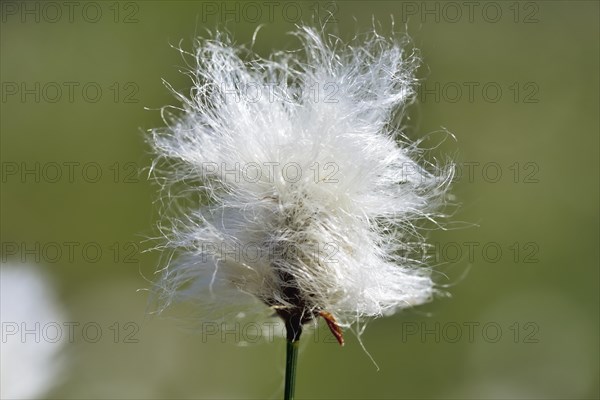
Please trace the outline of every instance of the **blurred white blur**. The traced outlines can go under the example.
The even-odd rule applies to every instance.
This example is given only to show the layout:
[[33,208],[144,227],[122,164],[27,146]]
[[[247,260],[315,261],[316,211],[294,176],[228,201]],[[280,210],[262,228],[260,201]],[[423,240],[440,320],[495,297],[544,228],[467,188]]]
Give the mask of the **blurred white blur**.
[[1,369],[0,395],[2,399],[31,399],[44,397],[52,387],[57,384],[65,362],[60,352],[68,338],[65,334],[65,312],[58,302],[54,287],[45,273],[38,267],[26,264],[0,264],[0,317],[2,328],[2,336],[0,346]]

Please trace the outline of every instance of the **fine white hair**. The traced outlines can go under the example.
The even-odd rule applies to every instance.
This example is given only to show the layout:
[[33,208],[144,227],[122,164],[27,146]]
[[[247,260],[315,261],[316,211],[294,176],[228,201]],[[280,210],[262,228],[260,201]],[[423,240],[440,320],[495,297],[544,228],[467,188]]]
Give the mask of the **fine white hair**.
[[228,34],[216,33],[198,41],[189,73],[194,85],[188,96],[173,90],[181,105],[162,109],[166,127],[152,130],[150,141],[157,156],[152,167],[164,189],[164,219],[160,225],[168,255],[155,288],[163,308],[179,301],[199,303],[206,310],[222,313],[257,306],[261,310],[294,308],[299,298],[305,313],[331,312],[344,325],[369,317],[377,317],[429,301],[435,292],[430,269],[418,258],[412,259],[406,255],[425,244],[418,226],[424,220],[436,221],[444,202],[453,170],[424,162],[417,143],[410,142],[398,128],[397,118],[414,98],[419,57],[414,50],[405,51],[406,42],[371,32],[348,43],[312,28],[302,27],[293,33],[304,44],[300,50],[274,53],[267,59],[242,46],[234,45]]

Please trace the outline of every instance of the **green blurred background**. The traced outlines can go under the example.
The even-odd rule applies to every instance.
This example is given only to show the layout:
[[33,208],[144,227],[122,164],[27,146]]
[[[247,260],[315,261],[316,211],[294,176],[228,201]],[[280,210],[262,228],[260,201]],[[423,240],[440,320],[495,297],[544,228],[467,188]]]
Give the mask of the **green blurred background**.
[[[327,340],[323,327],[305,343],[300,356],[297,397],[306,399],[487,398],[599,398],[599,274],[599,142],[599,3],[595,1],[501,2],[442,2],[360,1],[270,3],[167,1],[77,3],[72,10],[62,2],[3,2],[1,32],[1,158],[3,169],[1,199],[2,262],[19,265],[23,260],[48,273],[69,321],[100,324],[104,334],[93,344],[80,333],[60,351],[67,363],[46,398],[278,398],[282,391],[284,340],[241,347],[232,336],[211,335],[207,340],[178,320],[147,316],[147,288],[159,261],[159,254],[141,252],[152,245],[143,240],[156,234],[156,188],[140,171],[151,163],[143,131],[163,125],[157,108],[175,102],[161,83],[162,78],[184,92],[191,84],[179,71],[186,65],[172,44],[191,49],[194,36],[225,24],[239,43],[249,43],[257,24],[264,24],[254,47],[262,54],[299,45],[286,33],[298,22],[322,23],[330,10],[334,19],[326,27],[347,40],[356,32],[370,29],[373,15],[389,33],[391,14],[397,29],[408,32],[425,60],[420,72],[426,89],[410,112],[411,137],[447,128],[458,140],[445,142],[437,152],[455,157],[463,173],[453,188],[461,207],[453,218],[465,227],[431,234],[430,240],[438,248],[439,281],[452,296],[395,316],[372,322],[362,337],[365,346],[382,369],[378,372],[355,338],[349,335],[344,349]],[[58,243],[64,252],[66,242],[77,242],[73,257],[53,255],[51,243]],[[22,248],[34,248],[38,242],[40,261]],[[21,176],[22,168],[36,168],[40,171]],[[62,177],[55,179],[55,163],[61,166]],[[73,180],[65,163],[73,163]],[[97,247],[102,250],[101,258],[92,254]],[[103,174],[94,182],[97,169]]]

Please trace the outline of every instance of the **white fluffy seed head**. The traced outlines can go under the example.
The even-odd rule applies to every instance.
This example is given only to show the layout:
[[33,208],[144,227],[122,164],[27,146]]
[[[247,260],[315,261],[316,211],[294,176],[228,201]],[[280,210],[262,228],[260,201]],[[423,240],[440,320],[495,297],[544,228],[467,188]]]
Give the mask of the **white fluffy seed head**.
[[428,301],[435,291],[428,268],[405,256],[424,242],[417,228],[418,221],[438,218],[452,171],[422,162],[416,144],[410,142],[398,131],[395,117],[413,98],[418,58],[414,52],[406,53],[403,42],[373,33],[348,44],[306,26],[295,33],[304,45],[300,51],[274,53],[268,60],[232,43],[227,35],[218,33],[197,43],[191,75],[194,85],[188,97],[175,92],[182,104],[175,113],[162,109],[167,127],[153,130],[150,141],[157,155],[153,168],[164,185],[166,202],[175,213],[165,212],[165,247],[172,250],[157,282],[157,292],[163,306],[182,301],[199,302],[205,310],[234,310],[254,304],[260,309],[300,308],[310,316],[324,310],[335,315],[345,325],[366,317],[376,317]]

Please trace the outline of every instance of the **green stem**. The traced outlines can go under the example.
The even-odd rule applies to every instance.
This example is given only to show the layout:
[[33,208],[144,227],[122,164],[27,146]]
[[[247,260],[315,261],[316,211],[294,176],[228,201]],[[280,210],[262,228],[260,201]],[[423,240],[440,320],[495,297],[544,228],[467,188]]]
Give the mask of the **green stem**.
[[297,361],[299,342],[298,340],[287,340],[286,353],[286,368],[285,379],[284,400],[294,400],[294,395],[296,372]]

